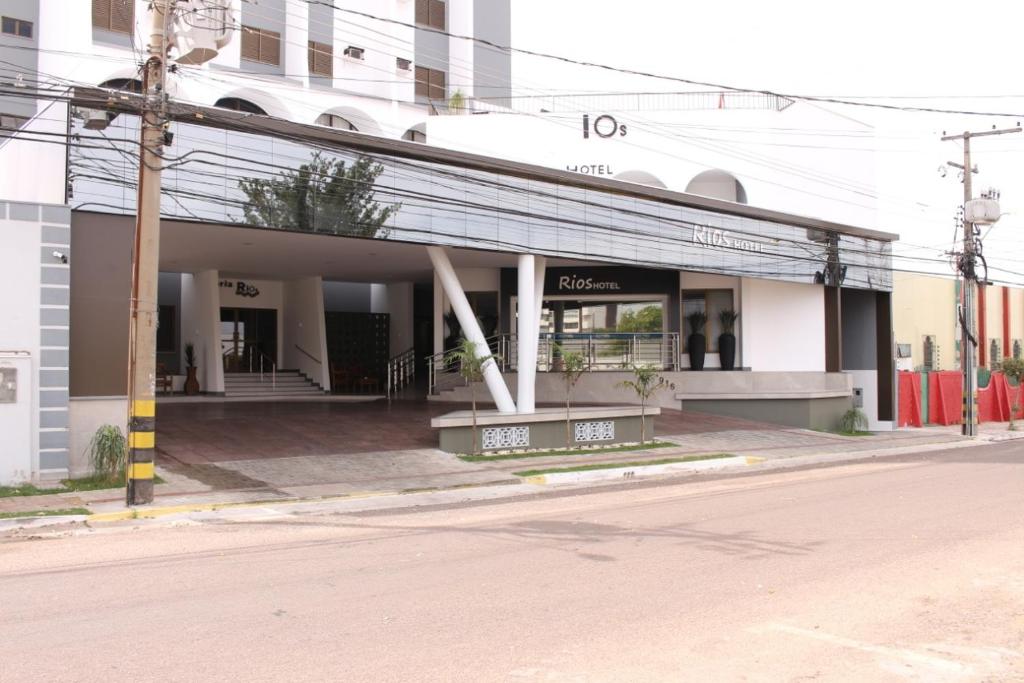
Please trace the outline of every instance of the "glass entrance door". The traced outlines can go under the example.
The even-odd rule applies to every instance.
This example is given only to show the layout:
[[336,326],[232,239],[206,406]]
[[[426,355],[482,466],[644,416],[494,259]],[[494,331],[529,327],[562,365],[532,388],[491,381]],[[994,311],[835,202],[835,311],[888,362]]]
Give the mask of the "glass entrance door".
[[245,372],[257,370],[262,356],[264,363],[277,362],[277,311],[272,309],[234,308],[221,308],[220,341],[225,371],[230,372]]

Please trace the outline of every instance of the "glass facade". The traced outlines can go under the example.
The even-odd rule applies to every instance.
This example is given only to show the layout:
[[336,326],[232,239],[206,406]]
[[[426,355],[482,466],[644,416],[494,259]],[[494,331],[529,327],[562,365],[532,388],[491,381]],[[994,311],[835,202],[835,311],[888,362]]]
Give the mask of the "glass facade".
[[[174,123],[170,129],[174,143],[166,148],[161,211],[165,217],[185,220],[241,224],[264,228],[542,255],[626,265],[738,275],[807,283],[820,282],[838,257],[843,286],[891,290],[891,244],[885,241],[840,234],[830,265],[828,235],[805,227],[725,214],[645,197],[629,196],[594,187],[584,187],[431,161],[313,146],[308,143],[187,123]],[[75,209],[134,214],[138,155],[138,118],[120,113],[105,131],[88,131],[76,119],[70,160],[71,204]]]

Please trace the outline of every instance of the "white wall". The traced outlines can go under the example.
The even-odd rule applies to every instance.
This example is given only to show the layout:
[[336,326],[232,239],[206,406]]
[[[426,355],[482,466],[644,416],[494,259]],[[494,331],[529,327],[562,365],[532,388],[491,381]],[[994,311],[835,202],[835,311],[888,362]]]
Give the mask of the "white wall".
[[878,399],[877,370],[845,370],[844,372],[852,377],[852,387],[863,389],[863,405],[861,409],[867,418],[869,431],[884,431],[893,429],[893,421],[878,421]]
[[387,285],[387,311],[390,317],[389,321],[390,329],[390,354],[394,356],[412,347],[414,342],[413,335],[413,283],[393,283]]
[[41,112],[21,129],[23,133],[40,133],[29,137],[0,138],[0,199],[45,204],[65,204],[66,150],[61,145],[45,143],[53,139],[52,135],[66,135],[67,106],[60,103],[40,102]]
[[5,220],[0,217],[0,235],[4,265],[0,270],[0,292],[8,293],[0,299],[0,352],[26,352],[27,356],[19,354],[5,354],[0,366],[16,368],[19,383],[17,404],[0,404],[0,484],[27,481],[38,468],[39,436],[39,399],[37,387],[40,363],[40,256],[41,228],[38,221]]
[[[127,397],[72,397],[69,402],[69,422],[71,430],[70,447],[70,476],[75,477],[87,476],[93,473],[89,458],[89,448],[91,440],[97,429],[104,425],[115,425],[125,434],[128,411]],[[156,417],[159,421],[159,412]]]
[[743,364],[755,371],[825,371],[825,331],[823,287],[815,285],[779,282],[749,278],[742,278],[741,310],[743,323],[741,343]]
[[[284,317],[280,326],[286,344],[282,352],[283,367],[297,369],[326,390],[330,390],[330,377],[327,353],[324,304],[322,278],[316,276],[283,283]],[[305,353],[297,349],[297,344]]]
[[182,278],[181,302],[182,306],[182,367],[185,367],[184,356],[184,347],[189,341],[194,344],[198,367],[198,376],[201,392],[224,393],[223,361],[219,343],[220,297],[218,271],[210,270],[193,274],[184,274]]

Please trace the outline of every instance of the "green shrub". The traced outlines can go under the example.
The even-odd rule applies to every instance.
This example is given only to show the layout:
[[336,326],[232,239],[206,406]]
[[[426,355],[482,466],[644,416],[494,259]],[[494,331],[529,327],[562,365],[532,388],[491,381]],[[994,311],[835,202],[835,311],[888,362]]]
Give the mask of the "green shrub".
[[868,427],[868,420],[865,414],[858,408],[852,408],[846,411],[840,420],[840,431],[844,433],[853,434],[860,432],[867,431]]
[[126,439],[119,428],[110,424],[99,427],[93,436],[89,445],[89,453],[90,461],[95,473],[113,477],[123,473],[126,464],[127,450]]

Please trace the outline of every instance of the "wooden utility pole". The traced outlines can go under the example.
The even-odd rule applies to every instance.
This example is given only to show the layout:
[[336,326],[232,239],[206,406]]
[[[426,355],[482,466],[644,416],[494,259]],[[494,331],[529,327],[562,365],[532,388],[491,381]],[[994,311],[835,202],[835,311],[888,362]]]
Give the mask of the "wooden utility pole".
[[975,171],[971,163],[970,140],[976,137],[1022,132],[1020,126],[1015,128],[970,132],[966,131],[961,134],[942,136],[942,141],[959,140],[963,142],[964,158],[963,165],[950,164],[963,170],[964,198],[963,253],[959,266],[959,276],[962,282],[963,312],[961,323],[961,362],[963,374],[962,423],[962,434],[966,436],[976,436],[978,432],[977,373],[975,346],[986,341],[977,339],[976,286],[983,286],[979,281],[977,273],[977,238],[975,225],[967,220],[967,205],[972,199],[972,175]]
[[166,35],[173,0],[152,0],[149,57],[144,67],[140,157],[137,202],[137,215],[132,264],[132,289],[130,303],[130,336],[128,384],[128,451],[126,501],[129,506],[150,503],[153,499],[155,438],[155,397],[156,341],[158,318],[157,292],[158,286],[162,147],[164,143],[166,101],[165,82],[167,49]]

